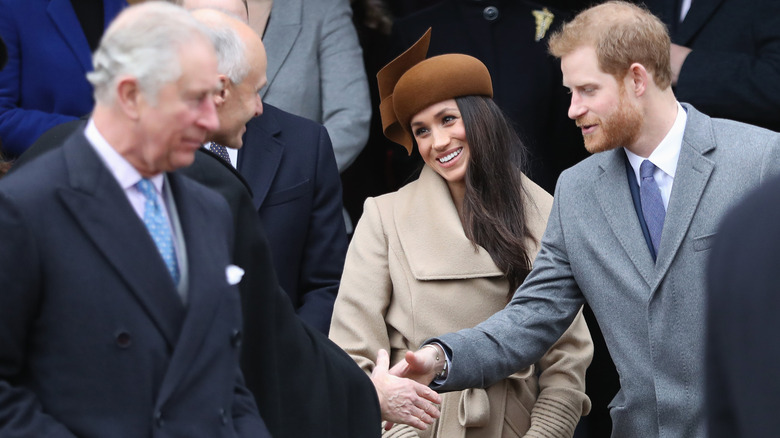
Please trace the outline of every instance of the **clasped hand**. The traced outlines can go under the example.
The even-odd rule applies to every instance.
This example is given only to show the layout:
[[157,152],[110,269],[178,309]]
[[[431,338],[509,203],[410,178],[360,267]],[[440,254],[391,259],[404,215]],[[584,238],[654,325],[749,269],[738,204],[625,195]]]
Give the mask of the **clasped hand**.
[[427,386],[434,379],[436,362],[430,348],[415,352],[408,351],[405,358],[389,369],[389,356],[386,350],[382,349],[378,351],[376,365],[371,375],[371,379],[377,391],[383,418],[386,422],[385,429],[389,429],[396,423],[403,423],[425,431],[440,415],[437,405],[441,403],[441,396]]

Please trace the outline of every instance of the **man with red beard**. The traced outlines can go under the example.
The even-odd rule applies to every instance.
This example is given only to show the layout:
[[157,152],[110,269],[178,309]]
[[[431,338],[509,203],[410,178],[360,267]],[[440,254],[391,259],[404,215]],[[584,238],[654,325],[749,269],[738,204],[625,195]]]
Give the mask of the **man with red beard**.
[[672,436],[701,438],[705,436],[704,387],[705,268],[707,256],[721,218],[746,192],[780,172],[780,134],[732,121],[712,119],[687,104],[678,103],[671,88],[670,41],[665,26],[647,10],[625,2],[613,1],[583,11],[549,40],[551,53],[560,58],[564,84],[571,92],[569,115],[581,129],[586,147],[594,155],[562,173],[558,181],[552,211],[533,269],[506,308],[476,327],[426,341],[434,347],[411,352],[390,372],[428,383],[439,392],[487,386],[538,361],[571,323],[581,305],[587,301],[594,312],[620,376],[621,388],[610,405],[614,437]]

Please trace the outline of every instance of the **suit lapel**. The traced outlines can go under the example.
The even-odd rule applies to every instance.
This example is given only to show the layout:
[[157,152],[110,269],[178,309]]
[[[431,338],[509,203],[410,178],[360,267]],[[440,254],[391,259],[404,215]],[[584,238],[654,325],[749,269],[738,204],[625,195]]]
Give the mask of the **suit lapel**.
[[47,8],[47,12],[50,18],[55,24],[58,30],[83,68],[85,73],[92,70],[91,51],[77,16],[71,5],[70,0],[51,0]]
[[181,378],[187,374],[187,369],[196,359],[204,338],[209,333],[222,296],[219,292],[223,290],[219,281],[226,281],[224,270],[225,266],[215,266],[207,255],[213,252],[214,245],[221,244],[213,241],[221,234],[209,234],[204,232],[210,229],[204,212],[210,207],[199,202],[200,199],[187,192],[186,184],[183,183],[184,176],[172,173],[169,178],[187,248],[189,271],[188,309],[181,330],[181,334],[174,350],[167,373],[159,394],[158,401],[163,403],[175,389]]
[[[476,248],[466,236],[445,181],[426,165],[418,181],[408,187],[394,212],[394,221],[399,239],[413,275],[418,280],[437,280],[502,276],[503,274],[495,264],[489,254],[481,247]],[[452,253],[464,256],[452,257]],[[429,227],[424,224],[434,224]]]
[[[235,177],[239,179],[251,196],[252,192],[253,194],[251,187],[248,182],[238,170],[238,169],[205,147],[201,147],[197,152],[203,155],[209,156],[208,160],[214,160],[221,165],[230,171]],[[198,173],[202,176],[200,180],[201,181],[210,179],[204,174],[204,169],[200,169]],[[240,162],[241,149],[239,149],[239,156],[236,160]],[[240,166],[237,161],[236,166]],[[197,178],[196,181],[200,181]]]
[[267,196],[280,164],[285,145],[278,138],[281,133],[281,129],[274,115],[275,109],[266,104],[266,110],[262,115],[251,120],[247,125],[247,129],[244,139],[244,146],[239,150],[238,163],[238,170],[252,189],[254,207],[259,210]]
[[[98,249],[128,286],[164,337],[171,348],[176,345],[184,315],[184,308],[169,274],[148,231],[129,203],[124,193],[80,132],[62,145],[70,180],[70,187],[61,189],[58,194],[63,203]],[[138,257],[147,253],[149,257]]]
[[303,0],[283,0],[274,2],[266,32],[263,39],[267,52],[268,62],[266,86],[259,92],[263,98],[272,85],[281,67],[284,63],[302,29]]
[[597,199],[607,221],[627,255],[646,282],[650,285],[655,275],[654,270],[655,264],[646,244],[633,202],[626,173],[625,161],[626,159],[624,150],[620,148],[612,151],[602,152],[603,159],[600,165],[600,173],[595,180],[594,189]]
[[673,42],[685,46],[689,45],[691,41],[702,27],[706,24],[711,16],[721,4],[723,0],[694,0],[691,5],[690,9],[682,23],[678,24],[675,31],[672,36]]
[[686,104],[687,120],[680,154],[661,239],[657,263],[660,274],[657,278],[657,283],[661,280],[675,258],[684,238],[687,233],[702,196],[714,167],[714,163],[702,155],[715,148],[710,119]]

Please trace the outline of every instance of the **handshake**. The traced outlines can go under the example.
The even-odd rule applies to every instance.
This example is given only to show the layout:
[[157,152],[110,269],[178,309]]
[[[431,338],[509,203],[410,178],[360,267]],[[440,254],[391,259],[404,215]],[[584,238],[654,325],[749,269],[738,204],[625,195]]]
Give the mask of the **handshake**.
[[371,375],[371,379],[376,389],[386,430],[390,429],[395,423],[406,424],[425,431],[440,415],[437,405],[441,403],[441,396],[428,386],[446,367],[445,355],[440,346],[429,344],[415,352],[407,351],[404,358],[389,369],[389,356],[386,350],[380,349],[377,354],[376,365]]

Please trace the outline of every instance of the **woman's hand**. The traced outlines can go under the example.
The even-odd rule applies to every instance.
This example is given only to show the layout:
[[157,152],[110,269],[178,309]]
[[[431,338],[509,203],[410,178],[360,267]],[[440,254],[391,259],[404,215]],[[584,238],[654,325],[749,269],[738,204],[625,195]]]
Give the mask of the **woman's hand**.
[[424,430],[441,415],[435,404],[441,404],[441,397],[429,387],[409,379],[391,375],[389,371],[389,357],[386,350],[380,349],[377,355],[376,365],[371,375],[371,379],[377,391],[383,418],[387,422],[384,429],[390,429],[394,423],[403,423]]

